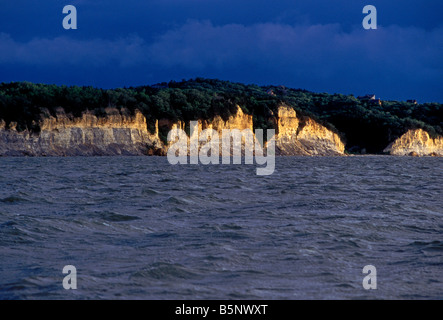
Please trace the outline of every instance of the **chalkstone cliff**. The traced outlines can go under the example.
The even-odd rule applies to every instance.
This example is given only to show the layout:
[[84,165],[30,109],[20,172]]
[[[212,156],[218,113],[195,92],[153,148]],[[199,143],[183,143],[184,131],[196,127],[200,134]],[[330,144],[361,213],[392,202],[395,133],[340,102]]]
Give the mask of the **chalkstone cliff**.
[[416,156],[443,156],[443,137],[431,138],[427,132],[421,129],[416,129],[414,130],[410,130],[403,135],[392,143],[386,148],[385,148],[384,152],[394,155],[403,156],[407,155]]
[[[170,129],[185,129],[185,123],[168,119],[155,120],[150,126],[155,128],[154,132],[149,132],[146,118],[139,110],[132,114],[112,108],[107,108],[105,115],[99,117],[90,112],[84,112],[80,118],[65,113],[63,109],[58,109],[56,116],[43,116],[39,126],[41,132],[17,131],[13,122],[7,129],[5,122],[0,120],[0,156],[61,156],[130,155],[166,155],[169,147],[160,137],[159,127]],[[275,143],[277,155],[344,155],[344,144],[338,135],[310,118],[301,121],[293,109],[282,105],[273,119],[275,126]],[[221,135],[223,130],[228,129],[249,130],[253,131],[253,116],[245,113],[238,106],[236,115],[232,115],[225,121],[219,116],[209,119],[198,119],[198,134],[207,129],[212,129]]]

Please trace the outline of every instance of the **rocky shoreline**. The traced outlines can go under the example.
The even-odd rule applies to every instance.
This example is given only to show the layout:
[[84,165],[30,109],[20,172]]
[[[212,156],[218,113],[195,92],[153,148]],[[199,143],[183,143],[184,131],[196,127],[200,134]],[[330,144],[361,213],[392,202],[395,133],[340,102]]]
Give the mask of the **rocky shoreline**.
[[[41,129],[39,133],[34,133],[27,130],[18,132],[13,123],[7,130],[4,122],[0,122],[0,155],[5,156],[90,156],[139,155],[166,155],[169,145],[161,138],[160,130],[185,129],[185,123],[181,121],[174,122],[169,119],[156,120],[154,125],[155,130],[152,134],[148,129],[147,121],[141,112],[137,111],[131,117],[114,108],[107,108],[106,116],[98,117],[89,112],[84,112],[82,116],[77,118],[65,113],[63,109],[59,109],[56,116],[43,118],[39,124]],[[276,138],[276,155],[344,155],[344,144],[338,135],[310,119],[301,124],[295,111],[291,107],[280,106],[278,114],[274,119]],[[199,119],[199,132],[206,129],[212,129],[220,133],[226,129],[253,130],[253,117],[244,113],[238,105],[237,113],[225,121],[219,115],[212,119]]]
[[[60,108],[55,116],[43,117],[38,126],[42,129],[37,133],[26,130],[19,132],[13,123],[7,129],[4,121],[0,120],[0,156],[106,156],[129,155],[165,156],[170,145],[161,136],[161,132],[174,129],[185,129],[186,124],[182,121],[173,121],[169,119],[158,119],[152,127],[156,128],[153,133],[148,130],[148,124],[144,115],[137,110],[133,115],[115,108],[106,108],[106,116],[98,117],[90,112],[84,112],[81,117],[74,117]],[[276,155],[285,156],[346,156],[345,144],[338,135],[312,119],[306,118],[302,122],[293,108],[283,105],[278,108],[278,113],[271,119],[274,124]],[[409,131],[385,148],[385,154],[400,156],[443,156],[443,137],[431,138],[427,132],[419,129]],[[212,119],[198,119],[198,132],[211,128],[220,134],[226,129],[253,130],[253,117],[243,112],[241,108],[237,105],[237,112],[225,121],[219,115]]]

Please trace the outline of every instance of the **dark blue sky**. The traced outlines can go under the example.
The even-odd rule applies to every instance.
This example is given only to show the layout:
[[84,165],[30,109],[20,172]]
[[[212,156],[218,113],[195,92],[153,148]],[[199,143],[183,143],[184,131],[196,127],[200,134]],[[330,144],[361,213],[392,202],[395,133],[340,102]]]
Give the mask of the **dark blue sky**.
[[[443,2],[432,0],[375,1],[345,0],[286,0],[274,1],[252,0],[155,0],[148,1],[123,0],[47,0],[43,1],[17,0],[0,0],[0,82],[21,81],[75,85],[91,85],[104,88],[150,84],[165,81],[204,77],[259,84],[278,84],[320,92],[365,94],[374,92],[382,99],[404,99],[415,98],[421,101],[443,101]],[[361,23],[363,18],[362,9],[367,4],[376,5],[378,13],[378,30],[364,30]],[[62,8],[69,4],[76,5],[78,12],[78,30],[64,30]]]

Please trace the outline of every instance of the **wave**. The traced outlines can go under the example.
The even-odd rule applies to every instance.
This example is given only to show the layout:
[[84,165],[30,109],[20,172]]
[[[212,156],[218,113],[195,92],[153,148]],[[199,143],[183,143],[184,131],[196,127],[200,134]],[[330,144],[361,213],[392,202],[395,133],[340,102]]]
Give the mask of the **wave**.
[[103,212],[99,213],[99,217],[100,217],[104,220],[112,222],[123,222],[128,221],[139,220],[140,218],[136,216],[126,215],[108,211]]
[[196,278],[197,274],[191,271],[185,267],[179,264],[175,264],[162,262],[158,262],[151,265],[143,269],[132,274],[131,278],[139,278],[157,280],[161,280],[188,279]]
[[29,201],[28,200],[22,197],[16,196],[10,196],[2,199],[0,199],[0,202],[5,203],[11,203],[9,204],[23,202]]

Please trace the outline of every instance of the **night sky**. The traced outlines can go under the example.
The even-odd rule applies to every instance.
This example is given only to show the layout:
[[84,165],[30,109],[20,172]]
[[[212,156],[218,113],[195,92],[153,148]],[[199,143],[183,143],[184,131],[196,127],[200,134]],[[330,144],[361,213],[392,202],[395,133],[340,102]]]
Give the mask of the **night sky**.
[[[286,0],[274,1],[252,0],[156,0],[149,1],[131,0],[47,0],[43,1],[17,0],[0,0],[0,82],[26,81],[72,85],[90,85],[103,88],[126,87],[199,77],[214,78],[246,83],[282,85],[319,92],[354,94],[374,93],[382,99],[417,99],[421,102],[443,101],[443,1],[417,0],[366,0]],[[378,13],[378,30],[366,30],[362,28],[363,7],[369,4],[376,6]],[[78,30],[65,30],[62,25],[64,5],[75,5],[78,12]]]

